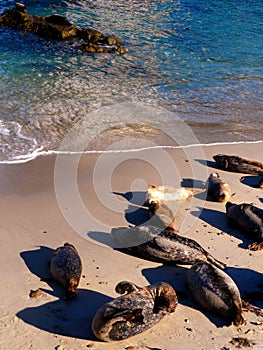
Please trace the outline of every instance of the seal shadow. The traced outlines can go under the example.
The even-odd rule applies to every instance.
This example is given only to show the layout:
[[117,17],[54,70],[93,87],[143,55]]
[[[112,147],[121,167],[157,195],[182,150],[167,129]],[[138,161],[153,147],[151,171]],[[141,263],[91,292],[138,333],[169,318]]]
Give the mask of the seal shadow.
[[64,336],[77,338],[79,339],[94,340],[96,339],[93,334],[91,325],[93,317],[101,305],[112,300],[112,298],[95,291],[82,289],[78,289],[78,294],[77,298],[70,301],[58,300],[54,301],[35,307],[31,307],[21,310],[15,315],[24,322],[47,332]]
[[262,204],[263,202],[263,198],[259,198],[259,200]]
[[[38,245],[39,249],[21,252],[20,255],[30,272],[35,275],[41,280],[47,283],[52,289],[52,291],[45,291],[49,294],[61,298],[63,298],[65,294],[63,287],[56,283],[52,278],[50,274],[50,265],[51,257],[54,251],[54,249],[44,246],[39,246]],[[43,288],[39,288],[43,291]]]
[[261,299],[257,299],[257,297],[253,298],[252,296],[250,299],[249,295],[254,292],[260,291],[261,296],[263,293],[262,288],[258,287],[262,285],[263,275],[263,274],[257,271],[246,268],[243,268],[228,266],[225,271],[226,271],[228,275],[232,278],[238,287],[241,295],[241,298],[247,301],[255,303],[258,307],[263,308],[263,300]]
[[114,194],[122,197],[128,201],[130,203],[139,206],[145,206],[146,204],[146,200],[147,192],[145,191],[136,191],[132,192],[130,191],[125,193],[117,192],[111,192]]
[[206,189],[206,185],[204,181],[200,180],[196,180],[191,178],[183,178],[181,182],[181,185],[182,187],[191,188]]
[[[216,169],[219,169],[215,161],[206,160],[202,159],[193,159],[196,161],[200,164],[205,166],[208,167]],[[222,170],[221,168],[220,170]]]
[[98,243],[100,243],[106,246],[114,248],[114,242],[111,234],[109,233],[102,232],[98,231],[89,231],[88,233],[87,231],[87,236],[93,240]]
[[259,190],[259,182],[262,177],[263,176],[259,176],[255,175],[256,176],[251,175],[249,176],[242,176],[240,179],[240,183],[241,183],[245,185],[253,188],[258,188]]
[[163,265],[152,268],[146,268],[142,269],[141,273],[147,280],[150,284],[154,284],[158,282],[165,282],[170,284],[175,290],[178,295],[179,302],[185,304],[185,302],[188,298],[188,295],[185,290],[184,279],[184,275],[187,269],[187,267],[176,265],[170,266],[172,265],[167,265],[163,264]]
[[125,211],[125,218],[127,221],[127,222],[136,226],[142,225],[148,221],[149,219],[149,212],[147,208],[139,207],[133,205],[129,205],[127,209]]
[[200,211],[192,211],[191,214],[197,217],[198,217],[205,222],[221,231],[242,241],[238,246],[241,248],[246,249],[249,243],[253,242],[245,237],[247,236],[241,232],[237,229],[231,227],[227,224],[226,215],[225,213],[212,209],[197,207]]
[[20,253],[20,255],[30,272],[32,273],[41,279],[50,276],[49,267],[49,263],[51,259],[51,257],[54,251],[54,249],[44,246],[38,246],[39,249],[32,250],[28,251],[24,251]]
[[153,284],[160,281],[164,281],[170,284],[175,290],[177,294],[179,304],[183,305],[196,310],[200,312],[206,316],[216,327],[223,327],[229,324],[228,320],[225,319],[208,311],[203,309],[196,304],[192,298],[190,293],[185,283],[185,276],[187,272],[188,268],[180,266],[169,266],[164,265],[154,268],[147,268],[142,270],[142,275],[147,279],[150,284]]

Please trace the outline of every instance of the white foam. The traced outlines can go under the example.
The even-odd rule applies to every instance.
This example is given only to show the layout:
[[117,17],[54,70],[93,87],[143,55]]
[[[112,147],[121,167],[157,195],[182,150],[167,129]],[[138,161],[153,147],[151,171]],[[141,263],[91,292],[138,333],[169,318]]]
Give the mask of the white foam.
[[179,149],[199,147],[224,146],[222,145],[255,144],[263,143],[263,140],[259,140],[257,141],[247,141],[229,142],[225,142],[219,143],[221,142],[202,144],[192,144],[181,146],[155,146],[138,148],[121,150],[91,150],[82,152],[80,151],[68,151],[46,150],[48,151],[43,150],[43,147],[39,147],[35,149],[32,153],[20,156],[16,156],[9,160],[0,161],[0,164],[12,164],[25,163],[35,159],[40,156],[57,155],[66,155],[95,154],[107,154],[126,153],[139,152],[147,150],[162,149]]

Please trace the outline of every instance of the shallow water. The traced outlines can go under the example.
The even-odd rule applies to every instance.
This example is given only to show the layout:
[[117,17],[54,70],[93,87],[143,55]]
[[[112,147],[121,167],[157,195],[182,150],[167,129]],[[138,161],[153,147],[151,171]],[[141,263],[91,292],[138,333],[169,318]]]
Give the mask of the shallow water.
[[[130,122],[136,124],[136,130],[141,129],[140,138],[143,133],[150,138],[159,129],[161,133],[175,129],[177,117],[190,126],[194,141],[198,140],[202,143],[234,141],[254,141],[262,139],[263,72],[262,59],[263,10],[261,1],[246,2],[234,0],[225,2],[219,0],[201,1],[82,1],[25,1],[28,13],[46,15],[58,13],[82,27],[91,27],[110,35],[119,36],[128,52],[124,55],[108,54],[84,54],[77,51],[74,43],[68,44],[43,40],[30,34],[0,27],[0,96],[0,146],[1,160],[14,159],[29,153],[36,149],[56,150],[70,129],[78,122],[78,133],[80,137],[89,130],[115,129],[119,138],[134,136],[134,129],[124,125]],[[103,150],[111,143],[112,131],[105,137],[96,138],[90,150]],[[126,109],[129,102],[133,102],[130,107],[142,102],[149,105],[149,113],[137,113],[135,118],[133,108],[128,114]],[[115,118],[104,113],[103,107],[120,104],[121,112],[124,103],[125,109]],[[151,106],[165,108],[168,112],[161,119],[159,114],[151,113]],[[159,145],[169,145],[169,137],[158,136],[154,141]],[[14,6],[15,1],[1,1],[0,11]],[[134,148],[134,143],[126,142],[124,147]],[[153,126],[153,132],[148,131]]]

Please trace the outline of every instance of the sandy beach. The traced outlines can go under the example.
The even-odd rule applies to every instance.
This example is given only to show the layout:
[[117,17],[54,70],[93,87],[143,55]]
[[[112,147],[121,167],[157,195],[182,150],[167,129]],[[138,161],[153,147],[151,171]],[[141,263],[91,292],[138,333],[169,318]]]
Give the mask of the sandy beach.
[[[234,349],[238,346],[229,342],[234,338],[240,337],[249,339],[255,350],[263,349],[263,317],[244,311],[246,324],[239,329],[232,325],[228,325],[225,319],[200,309],[194,302],[186,289],[184,281],[185,271],[190,266],[165,266],[123,253],[113,248],[110,233],[112,227],[140,224],[146,219],[147,209],[143,206],[147,184],[195,187],[201,191],[178,209],[178,223],[181,234],[193,238],[215,257],[228,265],[226,272],[234,279],[244,299],[247,292],[258,290],[263,294],[262,252],[249,251],[246,247],[251,241],[240,231],[227,227],[224,204],[205,199],[204,183],[211,172],[215,171],[216,165],[211,156],[219,153],[238,155],[263,162],[262,148],[263,142],[259,143],[214,145],[181,149],[154,149],[135,152],[103,154],[83,154],[78,164],[78,157],[73,155],[60,156],[56,163],[56,155],[41,156],[27,163],[0,166],[1,251],[0,258],[1,267],[0,348],[4,350],[17,349],[55,349],[59,350],[96,349],[159,349],[163,350],[182,349],[189,350]],[[117,296],[114,290],[116,284],[124,279],[142,287],[160,281],[168,282],[178,291],[179,303],[175,312],[167,316],[157,326],[126,340],[107,344],[96,340],[91,329],[91,321],[98,308],[104,303]],[[49,263],[52,250],[70,241],[77,249],[83,262],[83,272],[76,298],[70,302],[63,301],[64,290],[53,281],[45,281],[49,276]],[[255,176],[217,170],[234,194],[231,200],[235,203],[247,202],[263,208],[263,191],[255,187],[259,178]],[[30,298],[30,290],[42,290],[40,298]],[[254,305],[263,309],[262,298],[254,301]]]

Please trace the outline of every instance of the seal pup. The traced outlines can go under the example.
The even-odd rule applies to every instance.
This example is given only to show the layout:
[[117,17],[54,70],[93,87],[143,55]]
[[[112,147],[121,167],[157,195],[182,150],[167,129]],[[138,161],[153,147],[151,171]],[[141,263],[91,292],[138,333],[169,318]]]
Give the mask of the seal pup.
[[152,226],[135,226],[133,227],[127,227],[113,228],[111,232],[114,242],[117,246],[125,249],[129,252],[149,260],[166,264],[183,264],[190,265],[200,261],[208,261],[223,269],[227,266],[215,258],[210,254],[198,243],[195,240],[181,236],[171,229],[164,229]]
[[212,172],[208,178],[207,183],[207,188],[208,194],[210,194],[216,201],[220,202],[224,202],[228,201],[231,197],[232,196],[229,185],[222,180],[217,172]]
[[223,271],[207,262],[198,262],[191,267],[186,273],[186,284],[195,302],[203,308],[212,312],[217,313],[226,318],[232,323],[237,326],[241,326],[244,322],[244,319],[242,315],[242,303],[239,290],[234,281]]
[[144,287],[139,287],[130,282],[122,281],[116,285],[115,291],[122,295],[101,306],[95,315],[92,321],[92,329],[95,336],[99,339],[106,342],[122,340],[140,333],[150,328],[159,322],[166,314],[174,312],[178,303],[178,299],[175,291],[169,284],[162,282]]
[[171,209],[165,204],[161,202],[151,202],[149,205],[149,218],[152,219],[151,222],[152,225],[154,221],[154,226],[156,226],[164,228],[170,228],[176,230],[176,225],[174,215]]
[[150,184],[147,189],[146,204],[150,204],[153,202],[158,203],[156,202],[171,201],[182,201],[186,200],[192,196],[200,191],[193,189],[181,187],[182,188],[178,188],[170,186],[158,186]]
[[245,158],[237,156],[231,155],[218,154],[218,155],[213,156],[213,158],[216,162],[219,168],[232,172],[236,172],[249,174],[258,175],[263,175],[263,163],[260,162],[255,160],[252,160]]
[[226,202],[226,214],[227,222],[230,227],[236,227],[247,233],[249,237],[254,239],[257,241],[249,245],[247,249],[254,250],[263,250],[263,210],[251,204],[246,203],[238,204],[234,204],[230,202]]
[[76,290],[78,286],[82,271],[82,265],[81,260],[75,247],[71,244],[66,242],[63,246],[56,249],[52,255],[51,259],[50,268],[50,272],[53,279],[60,284],[66,289],[65,299],[69,299],[73,298],[76,294]]

